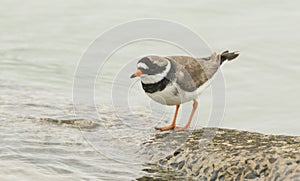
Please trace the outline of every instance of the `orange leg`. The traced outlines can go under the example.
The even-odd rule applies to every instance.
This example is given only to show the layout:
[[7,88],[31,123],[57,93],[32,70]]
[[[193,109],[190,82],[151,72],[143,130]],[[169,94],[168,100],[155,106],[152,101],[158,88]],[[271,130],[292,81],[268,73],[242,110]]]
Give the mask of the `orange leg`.
[[176,120],[178,112],[180,105],[179,103],[177,106],[176,104],[176,109],[173,120],[171,124],[171,125],[163,127],[157,127],[154,129],[164,131],[174,129],[176,125]]
[[198,106],[198,104],[197,100],[194,99],[194,101],[193,108],[188,121],[186,125],[183,127],[176,127],[175,130],[178,131],[185,130],[189,128],[190,126],[190,124],[193,118],[195,112]]

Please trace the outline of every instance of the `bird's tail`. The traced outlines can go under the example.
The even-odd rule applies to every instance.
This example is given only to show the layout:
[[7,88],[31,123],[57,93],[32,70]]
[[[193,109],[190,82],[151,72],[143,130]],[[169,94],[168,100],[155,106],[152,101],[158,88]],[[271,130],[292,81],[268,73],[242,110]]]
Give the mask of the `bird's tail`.
[[221,64],[225,61],[227,60],[230,61],[234,59],[239,56],[239,52],[235,51],[236,52],[229,52],[228,50],[226,51],[224,51],[223,54],[222,52],[220,56],[221,56],[220,60],[221,59],[220,65]]

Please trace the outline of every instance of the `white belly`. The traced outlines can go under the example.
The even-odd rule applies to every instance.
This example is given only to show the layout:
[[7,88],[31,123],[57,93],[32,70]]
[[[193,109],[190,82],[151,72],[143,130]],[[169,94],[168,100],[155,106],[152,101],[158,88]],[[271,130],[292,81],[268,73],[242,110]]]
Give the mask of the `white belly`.
[[206,83],[201,86],[196,90],[192,92],[187,92],[181,89],[180,88],[176,83],[170,84],[162,91],[160,91],[153,93],[147,93],[148,96],[155,101],[164,105],[176,105],[191,101],[192,100],[196,99],[205,89],[209,84],[209,81],[206,82]]

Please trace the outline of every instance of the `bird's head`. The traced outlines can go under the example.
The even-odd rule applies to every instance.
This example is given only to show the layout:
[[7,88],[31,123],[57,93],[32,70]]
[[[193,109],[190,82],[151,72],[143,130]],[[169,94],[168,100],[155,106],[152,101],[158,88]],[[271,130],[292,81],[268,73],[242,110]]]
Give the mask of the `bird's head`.
[[171,65],[170,61],[166,58],[157,56],[146,56],[148,57],[144,57],[138,61],[137,66],[137,70],[133,75],[132,73],[131,78],[138,77],[140,77],[142,82],[145,84],[152,84],[158,82],[164,78],[168,73],[170,71]]

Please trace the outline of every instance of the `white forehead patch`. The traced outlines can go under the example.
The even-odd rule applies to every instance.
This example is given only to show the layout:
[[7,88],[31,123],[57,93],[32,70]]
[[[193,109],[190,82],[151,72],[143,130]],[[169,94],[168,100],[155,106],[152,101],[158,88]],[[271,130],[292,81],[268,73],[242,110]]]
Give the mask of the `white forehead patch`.
[[148,69],[150,68],[144,63],[141,62],[137,64],[138,69],[139,68]]

